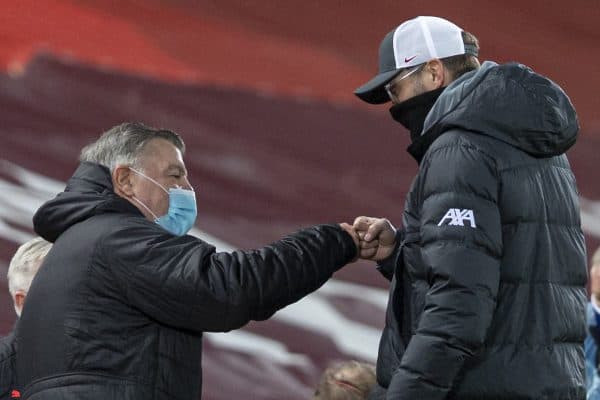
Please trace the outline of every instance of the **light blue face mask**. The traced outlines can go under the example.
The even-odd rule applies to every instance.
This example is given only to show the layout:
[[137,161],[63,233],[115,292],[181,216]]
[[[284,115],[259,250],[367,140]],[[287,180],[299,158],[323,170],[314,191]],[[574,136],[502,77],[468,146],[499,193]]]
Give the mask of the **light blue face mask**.
[[159,217],[148,207],[145,204],[135,197],[132,198],[141,205],[153,216],[156,223],[172,234],[179,236],[185,235],[191,229],[195,222],[197,214],[196,200],[194,191],[185,189],[179,187],[175,188],[171,188],[168,190],[155,180],[149,177],[141,172],[131,168],[129,169],[157,185],[169,195],[169,207],[166,215]]

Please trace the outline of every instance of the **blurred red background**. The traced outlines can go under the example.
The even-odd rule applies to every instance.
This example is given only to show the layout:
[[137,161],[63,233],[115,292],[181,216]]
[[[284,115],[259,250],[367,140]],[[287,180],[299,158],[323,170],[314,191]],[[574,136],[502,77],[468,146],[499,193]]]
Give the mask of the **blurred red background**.
[[[196,227],[224,242],[221,247],[258,247],[300,227],[314,223],[350,221],[357,215],[385,216],[398,225],[405,194],[417,166],[405,151],[409,135],[389,118],[386,107],[367,106],[355,99],[351,91],[376,73],[378,45],[384,34],[404,20],[421,14],[446,17],[477,36],[481,43],[480,60],[519,61],[554,79],[568,93],[580,114],[581,137],[569,154],[582,196],[583,220],[590,251],[600,244],[600,189],[596,176],[596,161],[600,145],[598,51],[600,7],[593,1],[490,1],[456,0],[452,2],[295,0],[276,1],[94,0],[4,1],[0,21],[0,313],[0,334],[9,331],[15,319],[5,278],[8,262],[19,244],[31,237],[31,215],[39,204],[56,193],[74,170],[80,148],[117,123],[131,119],[173,129],[183,135],[188,147],[186,162],[198,194],[199,216]],[[334,284],[268,322],[251,324],[239,335],[227,334],[207,337],[204,361],[204,399],[228,399],[242,395],[251,399],[308,398],[321,370],[331,361],[352,358],[374,361],[378,331],[382,327],[386,283],[368,263],[356,263],[337,273]],[[306,320],[306,314],[323,317],[316,323]]]

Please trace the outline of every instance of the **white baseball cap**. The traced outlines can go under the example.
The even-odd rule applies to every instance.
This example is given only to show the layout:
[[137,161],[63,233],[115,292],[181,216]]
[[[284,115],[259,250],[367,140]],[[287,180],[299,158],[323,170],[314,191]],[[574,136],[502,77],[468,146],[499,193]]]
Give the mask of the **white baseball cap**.
[[478,53],[475,46],[464,43],[461,28],[446,19],[429,16],[420,16],[403,23],[386,35],[381,43],[379,51],[379,73],[367,83],[356,89],[354,93],[363,101],[373,104],[381,104],[387,102],[389,98],[385,90],[384,86],[404,69],[425,63],[433,59],[440,59],[457,55],[470,54],[477,57]]

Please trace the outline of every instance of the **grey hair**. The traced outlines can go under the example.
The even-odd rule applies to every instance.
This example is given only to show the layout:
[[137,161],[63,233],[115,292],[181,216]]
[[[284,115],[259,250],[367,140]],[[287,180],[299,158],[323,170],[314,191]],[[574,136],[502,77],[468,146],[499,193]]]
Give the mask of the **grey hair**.
[[52,244],[40,237],[36,237],[21,245],[17,250],[10,262],[7,277],[9,290],[13,297],[18,290],[28,291],[32,281],[39,268],[43,260],[51,249]]
[[96,163],[105,166],[112,172],[117,165],[137,165],[138,157],[146,144],[153,139],[161,138],[170,142],[184,154],[185,152],[185,144],[179,135],[172,131],[164,129],[158,129],[147,126],[139,122],[126,122],[116,126],[103,133],[99,139],[83,148],[80,157],[80,161],[84,161]]

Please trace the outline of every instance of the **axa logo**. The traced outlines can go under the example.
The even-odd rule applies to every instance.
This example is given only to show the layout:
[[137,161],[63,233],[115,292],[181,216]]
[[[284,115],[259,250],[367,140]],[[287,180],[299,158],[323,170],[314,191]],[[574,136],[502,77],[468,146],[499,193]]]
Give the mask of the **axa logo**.
[[446,224],[450,226],[465,226],[465,223],[468,223],[471,228],[476,228],[476,224],[474,215],[473,210],[469,209],[450,208],[443,217],[438,224],[439,227]]

